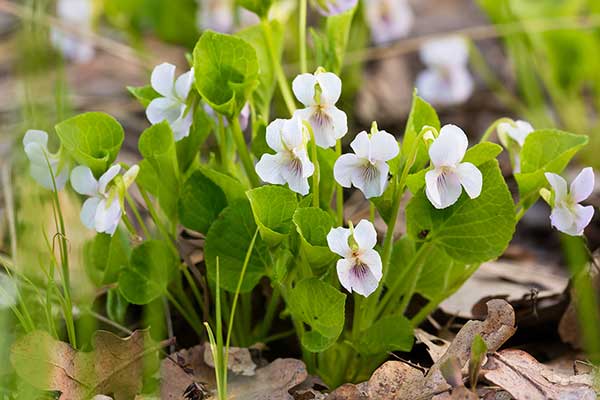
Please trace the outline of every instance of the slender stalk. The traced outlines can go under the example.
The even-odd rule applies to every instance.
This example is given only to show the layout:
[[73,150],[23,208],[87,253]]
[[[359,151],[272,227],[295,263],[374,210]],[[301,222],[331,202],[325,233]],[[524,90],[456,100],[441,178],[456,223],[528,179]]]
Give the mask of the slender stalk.
[[268,55],[271,61],[272,67],[275,72],[278,84],[278,86],[290,115],[292,115],[296,109],[295,102],[286,77],[281,64],[276,55],[273,43],[271,28],[269,20],[264,19],[261,23],[267,46]]
[[373,223],[375,219],[375,216],[376,210],[375,206],[373,202],[369,201],[370,209],[369,218],[371,223]]
[[263,341],[270,329],[278,307],[280,303],[281,296],[280,291],[277,287],[274,287],[266,309],[265,316],[263,319],[258,339]]
[[[246,270],[250,260],[251,255],[253,251],[257,236],[259,232],[257,228],[251,241],[248,249],[246,253],[243,265],[241,270],[240,275],[233,300],[231,308],[227,334],[225,345],[225,355],[224,359],[225,365],[228,365],[229,348],[235,313],[237,303],[241,289],[242,284],[244,279]],[[225,394],[227,387],[227,383],[226,378],[224,382]]]
[[[343,189],[341,185],[336,181],[335,186],[336,184],[336,205],[337,221],[339,226],[342,226],[344,222],[344,212],[343,207],[344,203],[343,194]],[[336,154],[336,159],[339,159],[342,153],[342,147],[341,140],[337,139],[335,148]]]
[[260,185],[260,181],[255,171],[254,166],[250,154],[248,150],[248,146],[245,140],[238,118],[234,116],[230,121],[232,128],[233,137],[243,166],[249,181],[252,187],[256,187]]
[[506,117],[502,117],[494,121],[486,130],[480,140],[480,144],[488,140],[493,132],[496,130],[499,124],[504,123],[514,124],[514,121],[511,119]]
[[320,178],[320,168],[318,159],[317,146],[314,135],[314,132],[311,126],[308,122],[304,121],[303,123],[305,128],[309,131],[311,142],[311,160],[314,165],[314,170],[312,178],[313,184],[312,186],[313,204],[314,207],[319,208],[320,204],[319,192]]
[[133,237],[137,237],[139,236],[138,233],[132,223],[129,219],[127,215],[124,212],[122,215],[122,220],[125,225],[127,229]]
[[150,239],[152,237],[151,236],[147,227],[135,203],[135,202],[131,196],[128,192],[129,191],[125,191],[125,196],[126,200],[133,212],[135,217],[143,232],[146,239]]
[[200,323],[194,318],[192,316],[170,292],[167,292],[166,295],[167,299],[173,304],[178,311],[190,325],[199,336],[201,336],[203,331],[201,322]]
[[195,281],[191,275],[188,269],[187,265],[183,268],[182,268],[184,276],[188,282],[190,286],[195,299],[199,306],[204,310],[205,310],[206,306],[201,295],[198,287]]
[[298,20],[299,28],[299,46],[300,68],[302,73],[306,73],[308,71],[307,62],[306,39],[306,33],[307,11],[307,0],[300,0],[299,5],[299,22]]
[[219,376],[217,381],[218,387],[218,396],[220,400],[225,400],[227,397],[227,385],[226,381],[227,377],[227,364],[224,364],[222,324],[221,305],[220,278],[220,266],[219,259],[217,256],[216,263],[216,298],[215,302],[216,312],[216,346],[217,352],[213,352],[213,357],[215,361],[217,375]]
[[142,187],[138,185],[138,188],[147,208],[156,227],[157,227],[161,234],[168,243],[174,252],[177,254],[178,252],[175,241],[161,222],[159,217],[146,191]]

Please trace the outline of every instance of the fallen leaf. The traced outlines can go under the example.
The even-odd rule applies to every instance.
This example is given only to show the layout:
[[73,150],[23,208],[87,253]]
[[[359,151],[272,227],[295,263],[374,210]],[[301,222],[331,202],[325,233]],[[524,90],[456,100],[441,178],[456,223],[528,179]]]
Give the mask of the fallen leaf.
[[161,384],[161,399],[169,400],[184,399],[184,393],[189,386],[196,383],[204,385],[208,391],[212,391],[216,388],[214,370],[204,362],[204,345],[198,345],[191,348],[179,351],[162,360],[160,368]]
[[505,298],[510,304],[531,296],[532,289],[536,290],[536,295],[538,299],[559,295],[564,291],[568,284],[568,277],[551,272],[548,268],[542,265],[530,262],[518,262],[494,261],[482,264],[469,280],[454,294],[440,304],[440,308],[449,315],[453,315],[468,319],[477,318],[473,311],[475,307],[479,304],[481,299],[490,298]]
[[17,340],[11,348],[10,360],[18,375],[33,386],[42,390],[62,392],[61,400],[75,400],[87,398],[96,394],[112,395],[116,400],[133,398],[141,390],[144,370],[151,365],[152,360],[148,357],[156,357],[156,349],[169,343],[156,344],[151,341],[148,330],[134,332],[131,336],[123,339],[109,332],[103,331],[96,331],[92,340],[94,350],[90,352],[79,352],[63,342],[56,340],[45,331],[34,331]]
[[423,343],[426,347],[429,354],[431,358],[434,363],[438,361],[446,352],[451,343],[451,342],[431,334],[421,329],[418,328],[414,330],[414,335],[418,343]]
[[470,358],[471,348],[474,339],[476,335],[480,335],[487,347],[488,351],[494,352],[516,332],[515,323],[515,317],[513,309],[506,301],[498,299],[487,301],[488,315],[484,321],[477,321],[471,320],[464,325],[454,339],[444,355],[431,367],[426,377],[426,383],[427,387],[431,393],[438,393],[451,388],[442,375],[440,368],[446,361],[452,357],[456,358],[458,365],[462,368]]
[[[228,370],[229,370],[238,375],[252,376],[255,374],[256,366],[252,359],[250,352],[247,348],[231,347],[230,346],[228,354]],[[210,346],[205,343],[204,346],[204,360],[207,365],[214,368],[214,360]]]
[[251,377],[241,376],[231,376],[228,385],[228,400],[293,400],[293,397],[287,392],[293,387],[303,382],[308,376],[304,363],[299,360],[288,358],[286,359],[277,359],[265,367],[256,370],[255,376]]
[[423,394],[424,381],[425,379],[421,371],[403,362],[397,361],[388,361],[376,370],[368,381],[368,393],[369,399],[388,400],[412,399],[413,400],[421,398]]
[[[594,391],[589,385],[570,382],[567,376],[558,379],[558,373],[549,374],[553,377],[549,380],[548,368],[527,353],[520,350],[508,349],[488,356],[488,359],[481,372],[485,379],[509,392],[517,400],[537,400],[554,399],[593,400],[597,398]],[[561,379],[564,383],[557,383]]]
[[359,387],[353,384],[348,383],[339,387],[329,394],[326,400],[367,400],[367,394],[361,391]]

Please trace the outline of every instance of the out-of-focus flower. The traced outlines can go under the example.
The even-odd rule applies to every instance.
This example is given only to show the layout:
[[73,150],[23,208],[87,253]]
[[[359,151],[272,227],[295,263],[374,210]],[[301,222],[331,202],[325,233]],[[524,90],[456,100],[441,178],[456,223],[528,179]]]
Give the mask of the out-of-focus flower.
[[314,166],[307,156],[306,145],[309,140],[309,135],[301,119],[296,116],[289,120],[277,119],[270,123],[266,130],[266,141],[270,148],[276,151],[276,154],[263,154],[255,168],[258,175],[265,182],[282,185],[287,183],[291,190],[302,195],[308,194],[309,189],[308,178],[314,173]]
[[334,166],[334,177],[339,184],[345,187],[349,187],[353,185],[361,190],[366,198],[378,197],[382,195],[387,185],[389,168],[387,162],[395,157],[399,151],[398,144],[393,135],[385,131],[376,131],[373,135],[368,135],[365,131],[361,131],[356,137],[350,145],[355,154],[345,154],[339,157]]
[[194,79],[193,68],[189,71],[181,75],[176,79],[175,76],[176,67],[168,63],[162,63],[154,68],[151,77],[151,87],[163,97],[154,98],[146,109],[146,115],[151,124],[156,124],[166,120],[170,124],[176,142],[188,136],[193,120],[193,110],[187,104],[187,99],[191,89]]
[[552,212],[550,217],[552,226],[560,231],[572,236],[581,236],[585,228],[590,222],[594,214],[594,210],[593,206],[583,206],[579,203],[588,198],[592,193],[595,181],[593,169],[588,167],[583,169],[573,181],[570,186],[570,190],[567,190],[567,182],[559,175],[552,173],[544,173],[553,190],[554,196],[552,207]]
[[[78,63],[85,63],[90,61],[94,57],[95,51],[93,46],[89,39],[78,34],[63,31],[57,28],[52,27],[50,33],[50,39],[52,43],[65,57]],[[91,0],[58,0],[56,8],[56,12],[57,16],[66,27],[73,28],[88,33],[92,32],[92,25],[93,9]]]
[[530,123],[521,120],[517,120],[512,123],[508,122],[499,123],[497,130],[499,139],[503,145],[511,154],[514,172],[516,173],[520,172],[520,152],[526,138],[534,129]]
[[199,31],[208,29],[223,33],[232,33],[235,29],[235,12],[239,10],[239,27],[246,27],[260,22],[259,18],[253,13],[241,7],[237,8],[233,0],[196,0],[197,4],[196,24]]
[[342,83],[339,77],[333,73],[317,71],[315,74],[306,73],[299,75],[294,79],[292,87],[296,98],[307,107],[295,111],[294,115],[308,122],[312,126],[316,144],[321,147],[326,148],[334,146],[337,140],[344,136],[348,131],[346,114],[335,106],[341,94]]
[[134,181],[140,169],[136,164],[127,170],[119,182],[115,182],[121,169],[120,165],[112,165],[97,181],[94,177],[90,168],[86,166],[78,166],[74,168],[71,174],[71,183],[73,187],[78,193],[89,196],[82,206],[80,217],[84,225],[90,229],[94,229],[99,233],[104,233],[113,235],[117,228],[123,212],[123,199],[124,193]]
[[366,220],[361,220],[355,228],[348,229],[341,227],[331,229],[327,236],[328,245],[331,251],[344,258],[338,260],[336,267],[340,284],[350,292],[355,292],[365,297],[367,297],[376,290],[382,277],[382,262],[379,254],[374,248],[377,241],[377,235],[374,227],[372,223]]
[[18,288],[15,279],[4,273],[0,273],[0,309],[4,309],[12,307],[17,304],[18,292]]
[[471,199],[477,198],[481,194],[482,186],[482,174],[476,166],[468,162],[462,162],[468,146],[468,141],[466,135],[457,125],[446,125],[440,130],[440,134],[429,147],[429,155],[433,169],[427,172],[425,176],[427,197],[435,208],[442,209],[451,206],[459,199],[463,187]]
[[365,5],[367,20],[370,28],[372,40],[376,45],[384,44],[404,37],[411,31],[414,21],[414,14],[407,0],[366,0]]
[[45,131],[37,130],[28,130],[25,135],[23,140],[24,150],[30,162],[30,173],[34,180],[47,189],[54,190],[52,176],[54,176],[54,180],[57,190],[61,190],[65,185],[69,176],[69,162],[61,157],[60,154],[53,154],[48,151],[48,135]]
[[468,69],[468,43],[462,36],[449,36],[444,38],[428,41],[420,48],[420,58],[427,68],[418,75],[416,83],[419,95],[433,104],[444,105],[460,104],[468,99],[474,90],[474,81]]
[[314,0],[314,4],[317,11],[324,16],[331,16],[340,14],[356,6],[359,0]]

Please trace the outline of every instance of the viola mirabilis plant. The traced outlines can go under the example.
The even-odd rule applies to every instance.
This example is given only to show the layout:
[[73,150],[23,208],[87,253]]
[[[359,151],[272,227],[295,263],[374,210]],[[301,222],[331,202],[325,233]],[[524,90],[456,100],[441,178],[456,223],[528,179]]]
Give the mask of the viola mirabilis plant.
[[[374,125],[370,132],[349,132],[346,113],[337,106],[345,85],[339,75],[315,64],[314,74],[303,70],[289,86],[280,59],[284,30],[278,21],[268,19],[269,1],[240,1],[241,5],[256,13],[262,21],[234,35],[205,31],[196,44],[188,71],[176,79],[174,65],[160,64],[152,74],[150,85],[129,89],[145,108],[152,125],[141,134],[138,144],[141,161],[135,166],[115,164],[125,132],[115,119],[103,113],[84,113],[56,125],[61,150],[56,155],[48,152],[44,134],[28,135],[24,148],[32,161],[32,175],[42,183],[47,181],[38,173],[43,154],[61,186],[70,165],[79,165],[70,172],[72,188],[86,197],[81,216],[85,225],[99,233],[90,246],[116,255],[101,266],[99,284],[113,286],[128,303],[146,305],[162,298],[170,302],[200,336],[204,335],[203,321],[227,325],[227,344],[246,346],[279,334],[273,327],[275,318],[289,319],[301,346],[306,364],[332,387],[348,381],[364,381],[392,351],[409,351],[413,344],[413,330],[446,298],[455,292],[484,262],[500,257],[511,241],[517,222],[542,194],[554,208],[551,224],[568,234],[581,235],[594,210],[578,204],[589,195],[594,173],[587,168],[569,190],[559,176],[588,138],[556,130],[531,130],[519,122],[504,118],[494,123],[477,144],[469,145],[479,132],[465,132],[455,124],[442,126],[434,108],[415,93],[405,132],[387,132]],[[386,225],[377,233],[372,220],[344,221],[343,187],[359,189]],[[519,192],[515,203],[496,160],[504,148],[487,140],[497,128],[519,144],[506,147],[520,168],[513,170]],[[183,228],[203,236],[204,261],[198,266],[178,253]],[[338,32],[331,33],[326,60],[339,60],[348,39]],[[289,114],[271,118],[274,88],[279,89]],[[427,60],[434,71],[447,59],[447,53],[434,55],[435,46],[427,50]],[[326,18],[352,18],[353,2],[316,2],[338,6],[350,4],[347,11]],[[243,130],[239,118],[244,107],[250,107],[250,127]],[[428,301],[421,309],[409,307],[417,294]],[[141,201],[135,201],[127,190],[135,185]],[[221,318],[221,308],[232,310],[230,319]],[[349,141],[351,150],[344,154],[341,139]],[[266,304],[264,312],[252,312],[255,304]],[[205,301],[218,298],[217,312]],[[224,343],[221,330],[216,329],[216,342]],[[405,229],[396,229],[399,220],[405,221]],[[450,86],[448,98],[458,96]],[[130,241],[117,240],[129,233]],[[254,322],[250,315],[265,316]],[[238,296],[243,306],[236,307]]]

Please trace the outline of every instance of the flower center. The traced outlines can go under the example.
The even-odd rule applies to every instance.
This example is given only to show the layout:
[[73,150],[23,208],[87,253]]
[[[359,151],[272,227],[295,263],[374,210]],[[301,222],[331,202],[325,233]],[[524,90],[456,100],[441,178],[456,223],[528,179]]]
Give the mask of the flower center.
[[379,172],[374,164],[369,161],[363,166],[362,172],[362,176],[365,181],[372,181],[378,177],[379,173]]
[[302,173],[303,169],[301,160],[295,156],[295,155],[291,150],[290,152],[290,160],[289,167],[292,174],[296,176],[302,176]]
[[314,106],[314,111],[311,117],[311,125],[316,126],[320,126],[320,127],[332,125],[333,122],[330,116],[326,110],[326,105],[320,104]]
[[352,272],[355,276],[356,278],[360,279],[364,279],[367,275],[369,271],[369,267],[364,263],[358,259],[357,258],[355,264],[352,268]]

